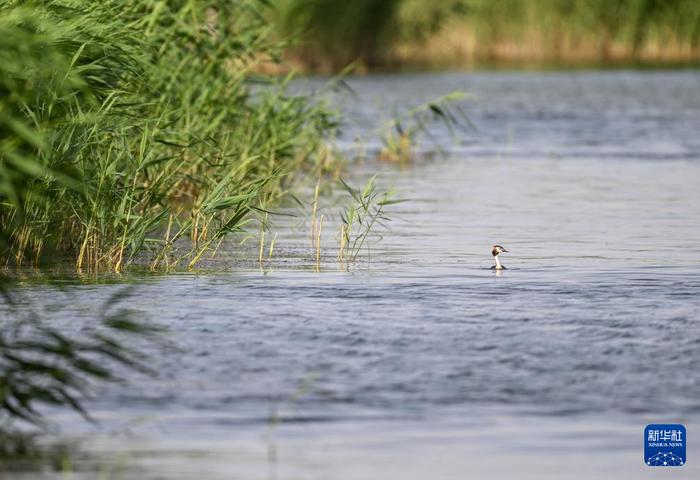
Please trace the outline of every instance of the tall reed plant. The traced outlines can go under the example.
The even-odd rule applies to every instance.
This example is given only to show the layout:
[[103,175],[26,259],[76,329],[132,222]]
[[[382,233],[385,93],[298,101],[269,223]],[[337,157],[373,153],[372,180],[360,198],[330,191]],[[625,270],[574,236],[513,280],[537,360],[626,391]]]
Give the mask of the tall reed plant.
[[350,196],[352,200],[350,204],[345,207],[341,213],[341,222],[339,242],[338,260],[347,267],[350,262],[355,262],[364,247],[368,247],[368,238],[372,235],[382,238],[378,228],[385,228],[390,220],[386,213],[386,208],[403,201],[395,198],[394,190],[380,191],[376,186],[376,175],[369,179],[362,189],[355,189],[340,178],[340,184]]
[[0,3],[0,260],[5,264],[25,265],[69,258],[79,270],[112,269],[118,271],[137,259],[149,258],[153,268],[169,268],[179,264],[193,266],[227,234],[242,229],[249,220],[283,193],[296,172],[322,168],[319,155],[326,134],[336,126],[334,117],[320,101],[287,93],[288,78],[274,78],[259,74],[265,63],[279,59],[279,44],[271,40],[265,0],[127,0],[38,0]]

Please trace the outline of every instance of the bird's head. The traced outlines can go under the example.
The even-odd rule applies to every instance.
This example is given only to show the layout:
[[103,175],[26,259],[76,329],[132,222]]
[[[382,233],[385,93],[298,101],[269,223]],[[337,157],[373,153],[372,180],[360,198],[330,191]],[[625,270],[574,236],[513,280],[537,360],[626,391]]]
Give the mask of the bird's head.
[[508,250],[507,250],[503,247],[499,245],[494,245],[492,248],[492,254],[494,257],[504,252],[508,253]]

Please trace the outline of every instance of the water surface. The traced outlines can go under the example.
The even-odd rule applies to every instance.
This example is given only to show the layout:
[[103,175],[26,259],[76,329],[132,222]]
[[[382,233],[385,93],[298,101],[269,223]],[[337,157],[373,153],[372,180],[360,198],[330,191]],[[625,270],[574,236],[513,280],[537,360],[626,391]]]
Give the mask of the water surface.
[[[162,374],[154,379],[132,374],[127,384],[104,387],[90,405],[101,425],[88,426],[70,414],[54,412],[65,435],[84,440],[76,477],[89,476],[94,464],[120,478],[278,478],[283,479],[430,478],[647,478],[658,472],[642,464],[642,431],[647,423],[684,423],[692,439],[700,428],[700,290],[700,73],[686,72],[507,73],[392,75],[349,79],[358,96],[347,104],[355,122],[340,143],[349,147],[361,133],[370,152],[380,148],[370,133],[394,106],[413,105],[453,90],[466,90],[475,96],[464,105],[477,130],[462,132],[454,143],[446,129],[435,128],[432,133],[448,155],[427,157],[402,168],[371,162],[357,167],[356,181],[379,169],[382,186],[394,186],[407,201],[391,208],[391,230],[348,272],[335,263],[334,207],[330,206],[321,273],[315,273],[307,229],[296,220],[277,220],[278,253],[260,269],[232,250],[210,264],[214,272],[140,278],[128,305],[167,328],[171,348],[154,352],[153,363]],[[76,285],[59,292],[43,285],[22,288],[29,299],[54,313],[57,323],[73,329],[88,321],[119,285]],[[677,478],[699,478],[700,450],[691,439],[688,462]],[[509,248],[501,275],[491,271],[490,246],[496,242]]]

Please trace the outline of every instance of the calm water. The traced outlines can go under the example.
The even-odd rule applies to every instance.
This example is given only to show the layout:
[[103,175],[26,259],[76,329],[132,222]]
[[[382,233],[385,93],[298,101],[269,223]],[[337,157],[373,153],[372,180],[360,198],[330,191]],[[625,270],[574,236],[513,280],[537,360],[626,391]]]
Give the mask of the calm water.
[[[261,270],[231,252],[212,264],[213,273],[142,278],[128,305],[168,328],[169,347],[156,352],[152,361],[162,373],[157,379],[131,375],[127,384],[102,388],[91,405],[101,425],[90,427],[66,412],[53,412],[65,436],[76,439],[83,448],[74,478],[91,478],[93,467],[124,479],[189,478],[369,479],[456,478],[650,478],[659,472],[642,464],[642,430],[647,423],[685,423],[691,438],[687,463],[673,478],[700,478],[700,362],[700,72],[633,73],[499,73],[380,76],[349,80],[358,97],[346,102],[355,122],[341,142],[349,146],[358,132],[367,135],[392,110],[460,89],[475,95],[464,106],[476,128],[450,144],[447,130],[432,131],[447,153],[400,168],[370,163],[358,168],[358,178],[380,169],[382,185],[395,186],[407,202],[393,206],[391,228],[381,243],[372,242],[371,259],[344,273],[334,261],[333,206],[325,207],[329,217],[321,273],[314,273],[306,226],[279,219],[278,255]],[[61,293],[48,287],[26,286],[26,295],[55,314],[69,329],[81,326],[120,285],[66,286]],[[498,275],[491,271],[490,246],[498,242],[512,251],[502,261],[510,269]],[[370,151],[379,147],[372,139],[363,145]]]

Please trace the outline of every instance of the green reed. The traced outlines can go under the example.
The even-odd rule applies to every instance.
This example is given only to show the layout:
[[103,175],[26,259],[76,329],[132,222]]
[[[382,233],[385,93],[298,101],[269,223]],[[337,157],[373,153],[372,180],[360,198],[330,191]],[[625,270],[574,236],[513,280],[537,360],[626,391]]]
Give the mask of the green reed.
[[168,2],[153,0],[108,1],[70,0],[37,0],[24,2],[0,1],[0,261],[7,264],[34,265],[50,260],[71,259],[79,270],[111,269],[117,271],[137,259],[149,258],[153,269],[166,269],[180,264],[192,267],[228,233],[239,231],[285,191],[296,172],[318,170],[324,166],[324,136],[336,126],[334,117],[320,101],[287,93],[289,78],[275,78],[257,73],[279,58],[279,45],[270,38],[265,0],[184,0]]
[[372,234],[378,235],[378,227],[385,227],[390,220],[386,213],[386,207],[404,201],[395,198],[394,190],[380,191],[376,186],[376,175],[369,179],[362,189],[356,189],[347,184],[344,180],[340,179],[340,183],[350,196],[352,201],[341,213],[341,222],[339,242],[338,261],[347,264],[356,261],[358,256],[367,243],[368,237]]
[[401,163],[412,161],[414,148],[418,145],[418,141],[421,136],[426,137],[431,141],[432,148],[440,153],[444,153],[443,146],[432,137],[430,127],[436,123],[443,125],[454,139],[458,131],[476,130],[474,125],[460,106],[460,101],[469,96],[463,92],[455,91],[411,108],[404,112],[398,114],[393,118],[383,124],[378,133],[382,141],[383,147],[379,155],[380,160]]

